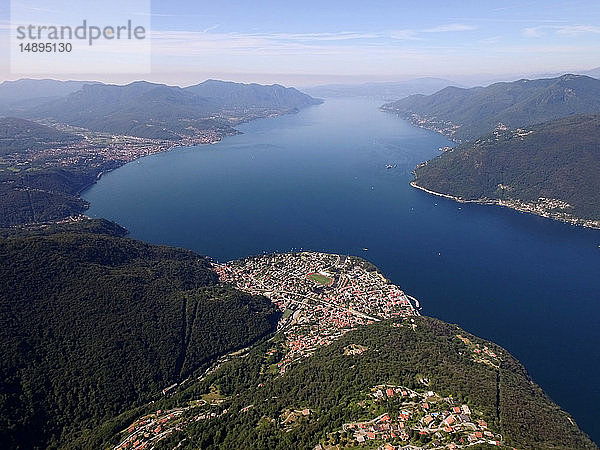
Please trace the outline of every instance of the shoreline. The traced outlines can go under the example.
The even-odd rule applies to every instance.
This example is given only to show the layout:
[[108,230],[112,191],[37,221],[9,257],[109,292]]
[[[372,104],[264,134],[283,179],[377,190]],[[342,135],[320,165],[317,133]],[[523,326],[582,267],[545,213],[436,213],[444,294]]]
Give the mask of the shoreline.
[[[409,182],[412,187],[437,196],[447,198],[460,203],[471,203],[483,205],[490,205],[508,208],[519,212],[549,219],[575,226],[596,230],[600,230],[600,220],[583,219],[566,213],[555,213],[544,211],[535,211],[530,205],[518,200],[507,201],[498,199],[487,199],[468,200],[455,196],[434,191],[418,185],[416,179]],[[446,130],[437,128],[426,122],[420,122],[415,120],[413,116],[405,116],[396,111],[380,107],[381,110],[392,113],[396,115],[407,122],[412,126],[434,132],[439,134],[458,145],[464,141],[454,137],[454,133],[450,133]]]
[[[177,150],[178,148],[189,147],[198,147],[206,145],[211,145],[220,142],[225,137],[241,134],[241,132],[233,134],[228,134],[217,138],[208,142],[200,142],[187,144],[180,142],[173,143],[173,145],[168,145],[155,152],[141,155],[128,161],[122,160],[113,160],[120,163],[115,167],[103,170],[95,174],[93,181],[79,189],[73,197],[80,199],[86,203],[85,208],[76,216],[71,215],[48,223],[53,223],[58,224],[67,221],[76,221],[83,217],[87,219],[94,220],[95,218],[88,215],[87,213],[91,206],[91,203],[83,197],[86,192],[99,182],[104,175],[112,172],[126,165],[150,156]],[[34,222],[30,224],[23,224],[13,225],[16,227],[39,224],[39,222]],[[129,230],[123,227],[127,232],[129,235]]]
[[545,212],[539,212],[529,209],[519,201],[505,201],[498,199],[484,199],[468,200],[458,197],[438,192],[420,186],[415,182],[418,180],[413,180],[409,183],[412,187],[430,194],[441,197],[450,199],[459,203],[470,203],[482,205],[488,205],[504,207],[519,212],[549,219],[572,225],[596,230],[600,230],[600,221],[596,221],[574,217],[566,217],[556,214]]
[[[95,174],[93,181],[79,190],[74,196],[86,202],[86,207],[82,210],[78,216],[68,216],[48,223],[59,223],[63,221],[76,220],[79,216],[83,216],[89,219],[95,219],[86,214],[92,204],[83,198],[83,194],[99,182],[103,175],[107,174],[135,161],[138,161],[146,157],[169,152],[174,151],[181,148],[198,147],[220,143],[224,138],[236,136],[245,133],[233,127],[247,123],[260,119],[275,118],[291,114],[296,114],[301,110],[295,110],[251,118],[246,120],[242,120],[236,123],[231,127],[233,131],[217,135],[212,139],[204,140],[193,137],[189,137],[183,138],[178,141],[164,141],[161,145],[159,150],[138,156],[130,160],[113,160],[119,163],[116,167],[103,170]],[[26,225],[32,225],[38,222],[34,222]],[[23,224],[13,225],[20,226]]]

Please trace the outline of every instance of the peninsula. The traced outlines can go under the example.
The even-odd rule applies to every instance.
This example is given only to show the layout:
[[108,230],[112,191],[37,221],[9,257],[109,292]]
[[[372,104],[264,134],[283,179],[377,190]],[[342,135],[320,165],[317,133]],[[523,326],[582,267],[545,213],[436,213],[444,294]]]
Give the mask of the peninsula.
[[[263,448],[331,449],[336,448],[424,449],[461,448],[597,448],[578,430],[572,418],[553,404],[529,378],[525,370],[507,351],[451,325],[419,315],[417,301],[389,282],[373,265],[358,257],[312,252],[300,252],[251,257],[224,264],[212,263],[221,282],[251,294],[267,296],[282,312],[275,334],[253,346],[232,352],[218,360],[211,368],[163,389],[161,396],[134,415],[127,413],[104,424],[90,435],[95,445],[111,446],[116,450],[150,448],[240,448],[250,441]],[[99,431],[114,430],[108,442],[100,440]]]
[[446,151],[434,159],[418,165],[414,171],[415,177],[411,185],[427,192],[463,202],[498,205],[580,226],[600,229],[600,181],[597,175],[600,171],[600,115],[583,115],[567,117],[543,124],[511,130],[504,127],[498,127],[493,133]]

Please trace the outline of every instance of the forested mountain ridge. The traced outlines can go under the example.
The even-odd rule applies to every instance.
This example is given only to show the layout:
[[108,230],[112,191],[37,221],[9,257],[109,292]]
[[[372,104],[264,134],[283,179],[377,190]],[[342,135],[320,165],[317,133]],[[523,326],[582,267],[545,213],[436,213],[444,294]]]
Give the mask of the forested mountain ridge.
[[492,131],[500,124],[512,128],[532,125],[570,115],[600,113],[600,80],[582,75],[567,74],[556,78],[528,80],[524,79],[512,82],[496,83],[486,87],[469,88],[447,87],[431,95],[413,95],[403,99],[383,105],[381,109],[394,113],[416,125],[437,131],[458,142],[462,142],[477,138]]
[[[475,430],[490,431],[490,439],[501,439],[502,445],[520,448],[597,449],[566,412],[560,410],[529,377],[526,371],[506,350],[438,320],[422,317],[380,321],[348,332],[328,346],[317,347],[315,353],[298,361],[282,374],[278,367],[285,355],[285,339],[279,334],[272,336],[280,312],[268,299],[240,292],[219,282],[206,259],[190,251],[149,244],[121,237],[125,230],[105,220],[89,220],[75,223],[6,230],[0,234],[0,439],[7,448],[111,448],[148,417],[163,414],[164,420],[152,433],[164,433],[155,448],[307,448],[357,444],[355,435],[344,429],[344,424],[375,419],[385,413],[394,418],[405,408],[412,408],[405,441],[420,446],[439,439],[434,432],[423,435],[414,431],[426,417],[412,399],[373,396],[378,386],[401,386],[428,398],[431,412],[459,407],[468,414],[460,420]],[[445,443],[472,432],[455,427],[457,434],[442,434]],[[162,389],[185,380],[172,396],[159,394]],[[216,358],[228,352],[229,356],[215,364]]]
[[183,88],[187,92],[197,95],[210,101],[220,108],[228,108],[240,110],[248,108],[283,108],[291,111],[312,105],[321,104],[322,100],[314,98],[292,87],[285,87],[279,84],[265,85],[254,83],[246,84],[210,79],[201,83]]
[[68,95],[44,104],[23,113],[25,117],[36,119],[47,119],[95,131],[154,139],[176,140],[186,135],[193,135],[195,130],[214,129],[226,134],[234,131],[225,120],[218,120],[209,118],[211,112],[217,111],[215,105],[207,99],[195,95],[191,95],[179,87],[140,81],[123,86],[99,84],[85,85],[79,90]]
[[[529,377],[521,364],[499,346],[466,333],[458,327],[428,317],[417,317],[413,324],[400,320],[374,323],[349,332],[329,346],[320,347],[313,356],[304,359],[283,374],[273,369],[281,357],[278,338],[258,344],[249,353],[232,359],[218,368],[214,373],[174,395],[137,411],[137,415],[123,415],[82,436],[76,444],[89,448],[110,448],[123,442],[124,436],[147,421],[156,420],[157,410],[165,419],[157,432],[164,433],[162,441],[152,443],[157,449],[184,448],[222,449],[241,448],[257,449],[374,448],[385,443],[443,448],[460,439],[459,422],[464,422],[467,430],[483,426],[491,435],[469,449],[499,448],[487,442],[501,436],[500,448],[541,449],[597,449],[596,445],[578,428],[570,416],[553,403]],[[455,412],[452,432],[435,432],[436,426],[423,425],[433,419],[437,423],[458,407],[461,417]],[[499,360],[499,365],[481,360],[476,351],[486,351]],[[424,405],[401,391],[421,393],[428,400]],[[177,411],[176,418],[167,419],[171,411]]]
[[[225,353],[247,345],[272,331],[278,316],[276,309],[267,299],[248,295],[219,284],[206,259],[190,251],[152,245],[120,237],[122,230],[100,223],[77,232],[77,226],[66,225],[67,232],[45,234],[42,228],[25,231],[10,231],[0,241],[0,326],[0,441],[8,448],[36,448],[57,447],[73,440],[83,429],[92,427],[130,407],[147,402],[168,385],[180,381]],[[87,233],[90,228],[104,234]]]
[[465,201],[491,202],[577,224],[600,227],[600,124],[600,115],[577,115],[563,118],[542,124],[511,130],[500,129],[489,135],[454,148],[415,168],[414,186]]
[[22,112],[22,116],[35,119],[45,119],[80,127],[94,131],[156,139],[178,140],[186,136],[192,136],[201,130],[214,130],[225,136],[235,131],[230,127],[240,121],[275,114],[294,112],[301,108],[322,102],[292,88],[285,88],[279,85],[268,86],[208,80],[202,83],[184,88],[162,84],[139,81],[125,85],[87,84],[77,91]]

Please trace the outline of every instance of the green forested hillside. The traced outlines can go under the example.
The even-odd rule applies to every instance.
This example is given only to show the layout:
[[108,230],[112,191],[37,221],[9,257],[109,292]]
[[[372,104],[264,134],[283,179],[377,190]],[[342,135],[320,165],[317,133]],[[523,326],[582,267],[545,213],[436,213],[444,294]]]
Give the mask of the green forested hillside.
[[[95,182],[96,178],[95,174],[92,170],[80,169],[66,169],[58,167],[36,168],[31,170],[15,171],[4,170],[0,171],[0,227],[6,227],[20,224],[37,222],[54,221],[83,213],[88,208],[88,203],[78,196],[81,190]],[[106,164],[108,168],[112,164]]]
[[70,94],[19,114],[32,118],[46,118],[96,131],[150,138],[176,141],[186,136],[194,136],[200,130],[213,130],[222,136],[235,133],[229,120],[234,118],[247,120],[277,112],[289,112],[321,102],[293,88],[286,88],[278,85],[264,86],[256,84],[244,84],[210,80],[185,88],[141,81],[123,85],[89,84]]
[[[368,420],[387,413],[394,419],[403,408],[402,400],[389,398],[379,402],[373,401],[373,385],[398,385],[419,391],[433,391],[442,396],[450,396],[455,405],[467,404],[472,412],[486,418],[490,430],[503,436],[503,448],[536,449],[592,449],[597,448],[564,411],[560,410],[528,376],[522,365],[500,347],[472,336],[455,326],[430,318],[416,318],[416,328],[405,322],[400,328],[386,321],[359,328],[300,362],[282,375],[266,369],[277,361],[277,340],[263,343],[246,356],[232,360],[206,379],[168,399],[149,407],[146,412],[199,404],[187,410],[177,421],[181,429],[158,443],[158,449],[184,448],[223,449],[241,448],[256,449],[313,449],[319,444],[326,448],[377,448],[377,442],[358,447],[352,432],[340,432],[344,423]],[[119,442],[123,435],[118,433],[132,423],[132,416],[117,418],[83,437],[79,445],[107,448]],[[473,345],[486,346],[501,358],[499,367],[474,361]],[[410,443],[421,446],[438,437],[411,433]],[[308,415],[289,420],[289,411],[311,410]],[[351,345],[360,346],[362,353],[349,356],[345,350]],[[196,399],[213,399],[212,404],[201,406]],[[202,419],[207,412],[216,414],[212,419]],[[470,347],[463,342],[466,337],[470,340]],[[473,448],[495,448],[481,445]]]
[[510,128],[514,128],[552,120],[575,114],[593,114],[600,113],[600,80],[581,75],[572,75],[568,74],[557,78],[541,79],[496,83],[486,87],[477,87],[468,89],[449,87],[429,96],[415,95],[384,105],[382,109],[395,113],[415,124],[438,131],[458,141],[465,141],[476,138],[492,131],[501,123]]
[[31,150],[37,150],[55,147],[62,147],[76,142],[81,141],[81,137],[39,124],[35,122],[24,119],[5,117],[0,118],[0,155],[15,152],[23,152]]
[[46,234],[43,229],[6,232],[0,242],[0,411],[0,438],[3,448],[36,448],[55,447],[72,441],[81,431],[118,414],[125,408],[146,402],[171,383],[181,381],[196,369],[204,367],[218,356],[238,347],[243,347],[271,331],[276,319],[275,309],[267,299],[248,295],[217,284],[217,277],[209,268],[207,260],[193,252],[148,244],[115,236],[122,231],[104,224],[95,227],[88,224],[81,228],[100,230],[105,234],[75,232],[78,226],[68,225],[69,232]]
[[600,220],[600,129],[600,115],[573,116],[519,130],[498,131],[472,142],[457,147],[418,167],[415,171],[417,185],[427,189],[467,200],[487,199],[531,203],[540,203],[539,198],[556,199],[569,205],[559,204],[540,207],[549,213],[568,214],[574,217],[589,220]]

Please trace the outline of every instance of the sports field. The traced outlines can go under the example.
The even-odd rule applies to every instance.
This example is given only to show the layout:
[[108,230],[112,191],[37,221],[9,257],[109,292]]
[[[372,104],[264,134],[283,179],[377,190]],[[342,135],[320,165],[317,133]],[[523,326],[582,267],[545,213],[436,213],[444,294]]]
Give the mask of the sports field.
[[326,286],[328,286],[332,284],[333,283],[333,279],[319,273],[311,273],[306,276],[308,280],[310,280],[314,281],[319,284]]

